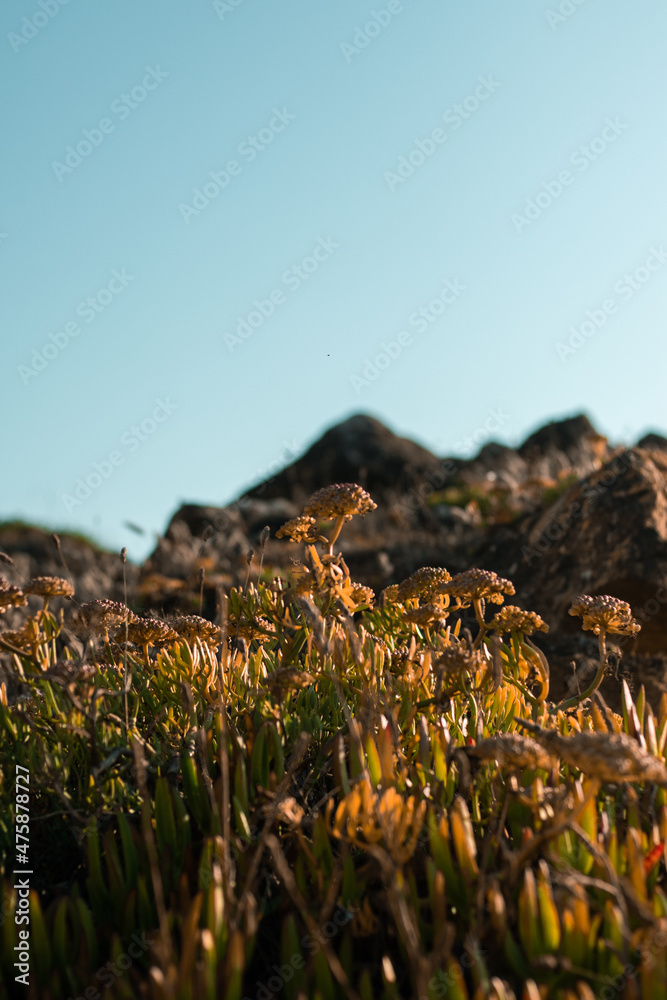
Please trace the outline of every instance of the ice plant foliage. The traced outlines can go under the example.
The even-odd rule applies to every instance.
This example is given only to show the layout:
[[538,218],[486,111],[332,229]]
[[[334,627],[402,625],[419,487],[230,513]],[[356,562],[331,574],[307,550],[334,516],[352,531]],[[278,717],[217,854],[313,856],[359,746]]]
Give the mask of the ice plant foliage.
[[[477,566],[453,576],[443,567],[423,567],[378,595],[353,577],[335,543],[347,519],[376,509],[368,493],[358,484],[339,484],[319,490],[277,535],[303,546],[288,579],[249,576],[244,587],[221,594],[215,622],[194,613],[200,597],[184,580],[179,599],[160,611],[101,598],[79,606],[67,580],[36,578],[26,586],[0,579],[0,715],[0,810],[1,874],[0,994],[14,997],[17,925],[8,918],[17,909],[15,830],[30,822],[30,986],[19,995],[49,1000],[92,995],[98,982],[107,999],[211,1000],[284,995],[285,1000],[429,1000],[444,996],[462,1000],[586,1000],[611,997],[662,1000],[667,994],[667,766],[667,697],[650,706],[642,688],[634,700],[625,685],[620,692],[622,715],[614,714],[595,691],[607,667],[605,636],[638,631],[629,605],[610,595],[576,597],[571,610],[598,637],[601,661],[590,689],[560,705],[549,700],[550,664],[531,638],[548,628],[539,615],[512,605],[488,612],[515,592],[513,583]],[[29,804],[17,804],[13,776],[18,765],[30,773]],[[45,606],[34,612],[25,595],[42,596]]]

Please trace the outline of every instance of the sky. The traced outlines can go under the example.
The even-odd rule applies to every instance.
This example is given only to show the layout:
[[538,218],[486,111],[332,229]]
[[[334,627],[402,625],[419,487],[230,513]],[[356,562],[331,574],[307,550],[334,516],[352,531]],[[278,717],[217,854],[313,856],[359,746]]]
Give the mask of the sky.
[[632,442],[648,430],[667,431],[665,400],[667,285],[666,145],[663,110],[667,104],[667,9],[662,0],[540,0],[444,2],[440,0],[344,0],[315,4],[310,0],[113,0],[19,0],[0,9],[0,132],[6,145],[0,163],[0,413],[0,519],[18,518],[52,528],[79,530],[140,560],[182,501],[223,504],[294,459],[330,425],[363,411],[441,455],[470,454],[470,440],[517,444],[546,421],[584,412],[611,440]]

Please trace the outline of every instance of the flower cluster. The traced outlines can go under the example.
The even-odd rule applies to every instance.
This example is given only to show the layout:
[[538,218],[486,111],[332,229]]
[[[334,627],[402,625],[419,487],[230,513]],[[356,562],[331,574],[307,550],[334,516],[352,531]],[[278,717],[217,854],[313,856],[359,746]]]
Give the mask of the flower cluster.
[[10,584],[6,579],[0,577],[0,613],[4,613],[9,609],[15,607],[25,606],[27,601],[21,588]]
[[171,644],[179,639],[179,634],[165,622],[152,618],[139,618],[134,616],[127,626],[119,628],[115,635],[116,641],[122,641],[126,638],[134,644],[146,647],[150,645],[160,647],[164,647]]
[[69,624],[72,632],[80,637],[87,638],[91,635],[102,635],[105,641],[109,642],[109,629],[114,628],[122,623],[134,620],[136,616],[125,604],[108,599],[96,599],[80,606],[74,614]]
[[182,638],[191,644],[198,640],[207,646],[216,647],[220,644],[220,629],[208,620],[196,615],[188,615],[178,617],[169,622],[170,627]]
[[435,567],[422,567],[416,571],[399,584],[390,586],[384,591],[385,597],[389,602],[403,603],[409,599],[418,598],[428,602],[438,591],[441,586],[452,580],[451,576],[446,569]]
[[281,538],[286,537],[295,542],[300,542],[313,543],[320,539],[316,529],[316,518],[308,515],[302,515],[288,521],[277,530],[276,537]]
[[32,578],[24,589],[26,594],[40,596],[46,599],[57,597],[71,598],[74,593],[74,588],[70,582],[62,578],[47,576],[41,576]]
[[535,740],[571,767],[603,782],[615,783],[642,782],[667,786],[667,768],[664,761],[649,753],[634,739],[625,733],[580,732],[566,738],[551,730],[546,730],[522,718],[516,722],[533,733]]
[[492,630],[501,635],[516,631],[524,635],[532,635],[536,630],[548,632],[548,626],[538,614],[534,612],[525,611],[515,606],[509,605],[501,609],[492,619],[489,626]]
[[325,520],[343,517],[348,520],[355,515],[365,516],[365,514],[375,510],[377,506],[366,491],[359,485],[352,483],[330,485],[315,492],[304,507],[304,515]]
[[591,630],[597,635],[604,633],[612,633],[631,636],[640,631],[641,626],[632,616],[630,605],[626,602],[608,595],[593,596],[585,595],[576,598],[569,610],[570,615],[582,617],[584,630]]
[[462,604],[468,604],[472,601],[487,600],[492,603],[501,604],[504,599],[503,594],[514,595],[515,591],[514,585],[508,580],[500,577],[494,572],[476,568],[472,568],[454,576],[451,580],[440,585],[438,591],[456,598]]

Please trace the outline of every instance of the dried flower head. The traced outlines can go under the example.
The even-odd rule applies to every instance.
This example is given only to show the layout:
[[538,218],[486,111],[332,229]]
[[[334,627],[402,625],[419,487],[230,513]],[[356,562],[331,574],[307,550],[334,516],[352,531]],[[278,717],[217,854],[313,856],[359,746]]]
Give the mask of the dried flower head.
[[613,633],[625,635],[635,635],[641,628],[640,624],[632,618],[632,612],[629,604],[617,598],[607,595],[593,596],[585,595],[577,598],[569,610],[570,615],[583,617],[583,630],[591,630],[597,635],[604,633]]
[[[132,643],[146,647],[150,645],[161,647],[169,645],[179,639],[179,634],[166,623],[154,618],[141,618],[135,617],[129,623],[127,629],[127,638]],[[122,641],[126,634],[125,628],[120,628],[115,637],[118,641]]]
[[75,635],[84,636],[92,634],[102,634],[107,642],[109,629],[127,621],[133,621],[136,616],[125,604],[108,599],[96,599],[81,606],[74,614],[69,626]]
[[311,497],[304,508],[303,515],[326,520],[343,517],[347,520],[356,515],[363,516],[367,513],[375,510],[377,506],[366,491],[361,486],[352,483],[334,484],[316,491]]
[[51,676],[60,678],[67,681],[81,680],[90,678],[99,671],[102,665],[97,663],[84,663],[73,660],[59,659],[45,674],[46,677]]
[[[395,591],[396,597],[393,596],[393,588],[387,588],[385,593],[389,599],[403,602],[412,598],[419,598],[427,601],[437,593],[441,585],[448,583],[452,578],[450,573],[446,569],[437,567],[421,567],[405,580],[398,584]],[[391,595],[387,591],[392,591]]]
[[5,578],[0,578],[0,613],[3,613],[10,608],[15,607],[25,606],[27,601],[22,590],[17,586],[12,585]]
[[455,576],[438,587],[438,592],[458,598],[463,603],[484,599],[493,603],[502,604],[504,599],[503,594],[512,595],[516,592],[514,586],[509,580],[500,577],[494,572],[476,568],[472,568]]
[[369,587],[358,584],[354,584],[350,593],[350,598],[358,607],[363,606],[367,606],[372,607],[375,599],[375,592]]
[[287,537],[294,542],[306,542],[311,543],[317,541],[319,536],[316,529],[316,518],[308,515],[302,515],[288,521],[277,530],[276,535],[277,538]]
[[193,643],[198,639],[207,646],[216,647],[220,644],[220,629],[208,620],[196,615],[188,615],[178,617],[169,622],[170,627],[189,643]]
[[63,597],[70,598],[74,593],[74,587],[66,579],[50,576],[39,576],[31,579],[25,589],[25,593],[42,597],[46,599],[57,597]]
[[534,724],[518,718],[516,722],[534,734],[535,739],[552,753],[556,754],[568,765],[606,783],[643,782],[667,785],[667,768],[664,761],[647,752],[636,740],[624,733],[581,732],[569,737],[564,737],[552,730],[545,730]]
[[315,679],[313,675],[303,669],[295,667],[285,667],[272,672],[267,676],[266,686],[271,689],[274,693],[285,692],[289,690],[297,690],[308,687],[314,683]]
[[403,613],[403,617],[408,621],[418,626],[425,626],[435,622],[444,622],[449,612],[438,605],[428,603],[416,608],[406,609]]
[[299,805],[294,797],[290,796],[280,800],[275,807],[272,801],[268,803],[262,808],[263,814],[274,814],[277,820],[284,823],[293,828],[301,825],[305,814],[303,808]]
[[515,606],[509,605],[501,609],[491,620],[489,627],[500,635],[515,631],[519,632],[525,635],[530,635],[538,630],[548,632],[548,626],[537,613],[525,611]]
[[514,769],[539,769],[549,770],[557,764],[557,759],[536,741],[530,738],[517,734],[506,734],[502,733],[479,741],[475,745],[465,748],[468,755],[482,761],[495,760],[502,766]]
[[275,633],[276,629],[272,622],[263,616],[259,615],[251,621],[241,619],[240,623],[230,619],[228,626],[228,631],[230,639],[237,637],[248,640],[255,639],[265,639],[267,633]]
[[482,653],[478,650],[472,650],[462,643],[456,643],[446,647],[440,651],[433,662],[433,666],[436,671],[440,670],[451,674],[471,673],[482,667],[486,666],[486,662]]
[[399,602],[399,585],[394,584],[385,588],[383,592],[385,602],[390,603],[395,603]]
[[39,630],[37,623],[33,618],[24,623],[20,629],[3,631],[0,636],[3,640],[20,650],[28,652],[34,652],[40,641]]

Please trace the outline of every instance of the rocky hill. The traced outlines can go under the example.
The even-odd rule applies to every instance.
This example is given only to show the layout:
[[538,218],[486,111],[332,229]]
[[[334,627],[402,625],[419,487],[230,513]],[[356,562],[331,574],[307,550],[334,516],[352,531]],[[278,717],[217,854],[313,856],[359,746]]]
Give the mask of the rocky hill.
[[[497,571],[515,582],[519,605],[541,613],[551,630],[541,643],[552,663],[552,690],[555,697],[582,680],[595,655],[594,644],[567,613],[571,600],[580,593],[607,593],[629,601],[643,625],[639,636],[618,650],[620,669],[645,682],[652,700],[667,690],[667,500],[667,439],[656,433],[647,434],[633,447],[612,447],[583,415],[551,423],[532,434],[516,450],[490,442],[473,459],[441,458],[409,440],[397,436],[375,419],[360,413],[331,428],[295,462],[224,508],[187,504],[176,512],[155,550],[141,567],[126,567],[131,604],[167,613],[177,607],[197,611],[202,597],[204,611],[214,616],[218,588],[240,583],[247,577],[249,549],[259,550],[261,532],[267,525],[271,533],[262,556],[266,572],[288,569],[299,548],[274,536],[282,522],[299,514],[306,499],[319,487],[335,482],[358,482],[379,504],[376,511],[345,526],[340,545],[354,577],[378,592],[424,565],[446,566],[452,574],[474,565]],[[123,599],[123,569],[118,556],[100,552],[79,538],[62,536],[62,551],[80,602],[100,595]],[[13,583],[35,574],[63,574],[63,563],[51,536],[32,527],[0,527],[0,550],[14,561],[2,570]],[[615,702],[619,683],[611,677],[605,691]],[[259,569],[256,555],[250,572]]]

